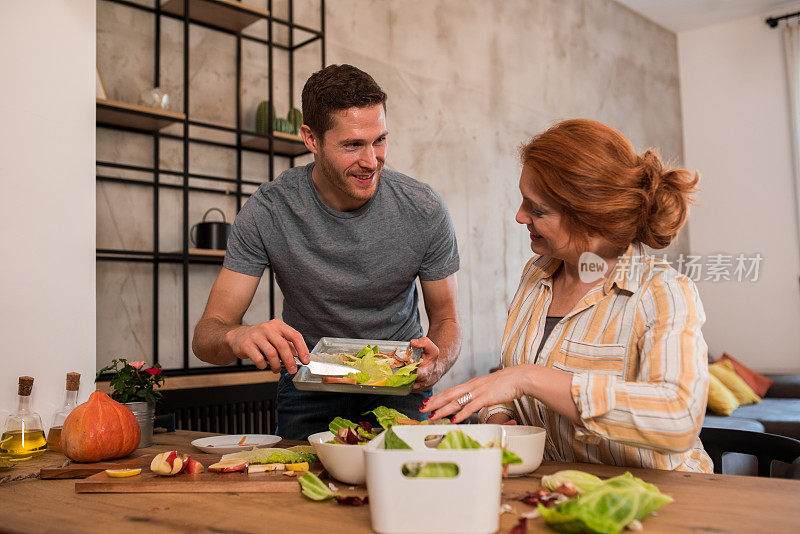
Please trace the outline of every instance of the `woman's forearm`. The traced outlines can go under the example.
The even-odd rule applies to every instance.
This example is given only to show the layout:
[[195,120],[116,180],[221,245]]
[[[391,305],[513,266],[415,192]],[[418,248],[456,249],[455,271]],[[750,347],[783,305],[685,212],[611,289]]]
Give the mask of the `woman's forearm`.
[[571,393],[572,374],[567,372],[532,364],[524,364],[515,367],[523,374],[524,379],[522,388],[526,395],[533,397],[537,399],[559,414],[566,417],[574,423],[580,423],[580,414]]

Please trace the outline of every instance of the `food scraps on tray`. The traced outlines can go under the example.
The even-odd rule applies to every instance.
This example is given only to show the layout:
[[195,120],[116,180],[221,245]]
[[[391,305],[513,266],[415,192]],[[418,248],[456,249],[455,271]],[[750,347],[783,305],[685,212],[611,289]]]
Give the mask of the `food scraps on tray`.
[[413,384],[417,377],[416,369],[420,363],[412,361],[410,345],[402,355],[398,355],[396,349],[388,353],[381,352],[379,346],[365,345],[357,354],[341,353],[326,356],[338,359],[343,364],[354,368],[354,373],[341,377],[323,377],[322,381],[326,383],[341,383],[374,386],[407,387]]

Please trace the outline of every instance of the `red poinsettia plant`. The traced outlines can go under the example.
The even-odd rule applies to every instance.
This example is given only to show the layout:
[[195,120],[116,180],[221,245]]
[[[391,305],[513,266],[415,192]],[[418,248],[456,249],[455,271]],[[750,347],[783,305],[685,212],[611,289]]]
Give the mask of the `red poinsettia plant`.
[[95,382],[97,382],[106,371],[115,373],[110,382],[110,386],[112,390],[111,398],[119,403],[142,402],[156,403],[162,397],[162,393],[155,390],[163,385],[164,379],[161,366],[157,364],[146,368],[144,361],[129,362],[125,359],[114,359],[111,364],[99,370]]

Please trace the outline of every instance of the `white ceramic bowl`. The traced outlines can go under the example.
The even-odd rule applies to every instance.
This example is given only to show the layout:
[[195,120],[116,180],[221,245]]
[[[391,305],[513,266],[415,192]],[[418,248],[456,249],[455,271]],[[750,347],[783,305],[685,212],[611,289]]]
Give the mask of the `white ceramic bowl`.
[[516,454],[522,459],[522,463],[509,465],[509,475],[521,475],[530,473],[537,469],[542,463],[546,433],[545,429],[536,426],[502,425],[507,437],[507,448]]
[[332,440],[334,435],[329,431],[309,435],[308,440],[328,473],[337,480],[349,484],[356,485],[363,484],[366,480],[366,472],[364,454],[364,445],[348,445],[326,442]]

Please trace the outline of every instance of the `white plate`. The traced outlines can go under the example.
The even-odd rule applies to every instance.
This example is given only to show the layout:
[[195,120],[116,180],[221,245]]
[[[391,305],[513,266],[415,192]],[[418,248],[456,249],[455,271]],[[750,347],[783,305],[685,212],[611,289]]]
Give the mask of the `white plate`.
[[[191,442],[192,445],[204,452],[215,454],[226,454],[250,450],[254,447],[263,447],[271,445],[281,441],[282,437],[274,435],[250,434],[242,435],[227,435],[210,437],[197,439]],[[236,445],[241,441],[242,437],[246,437],[244,446]]]

